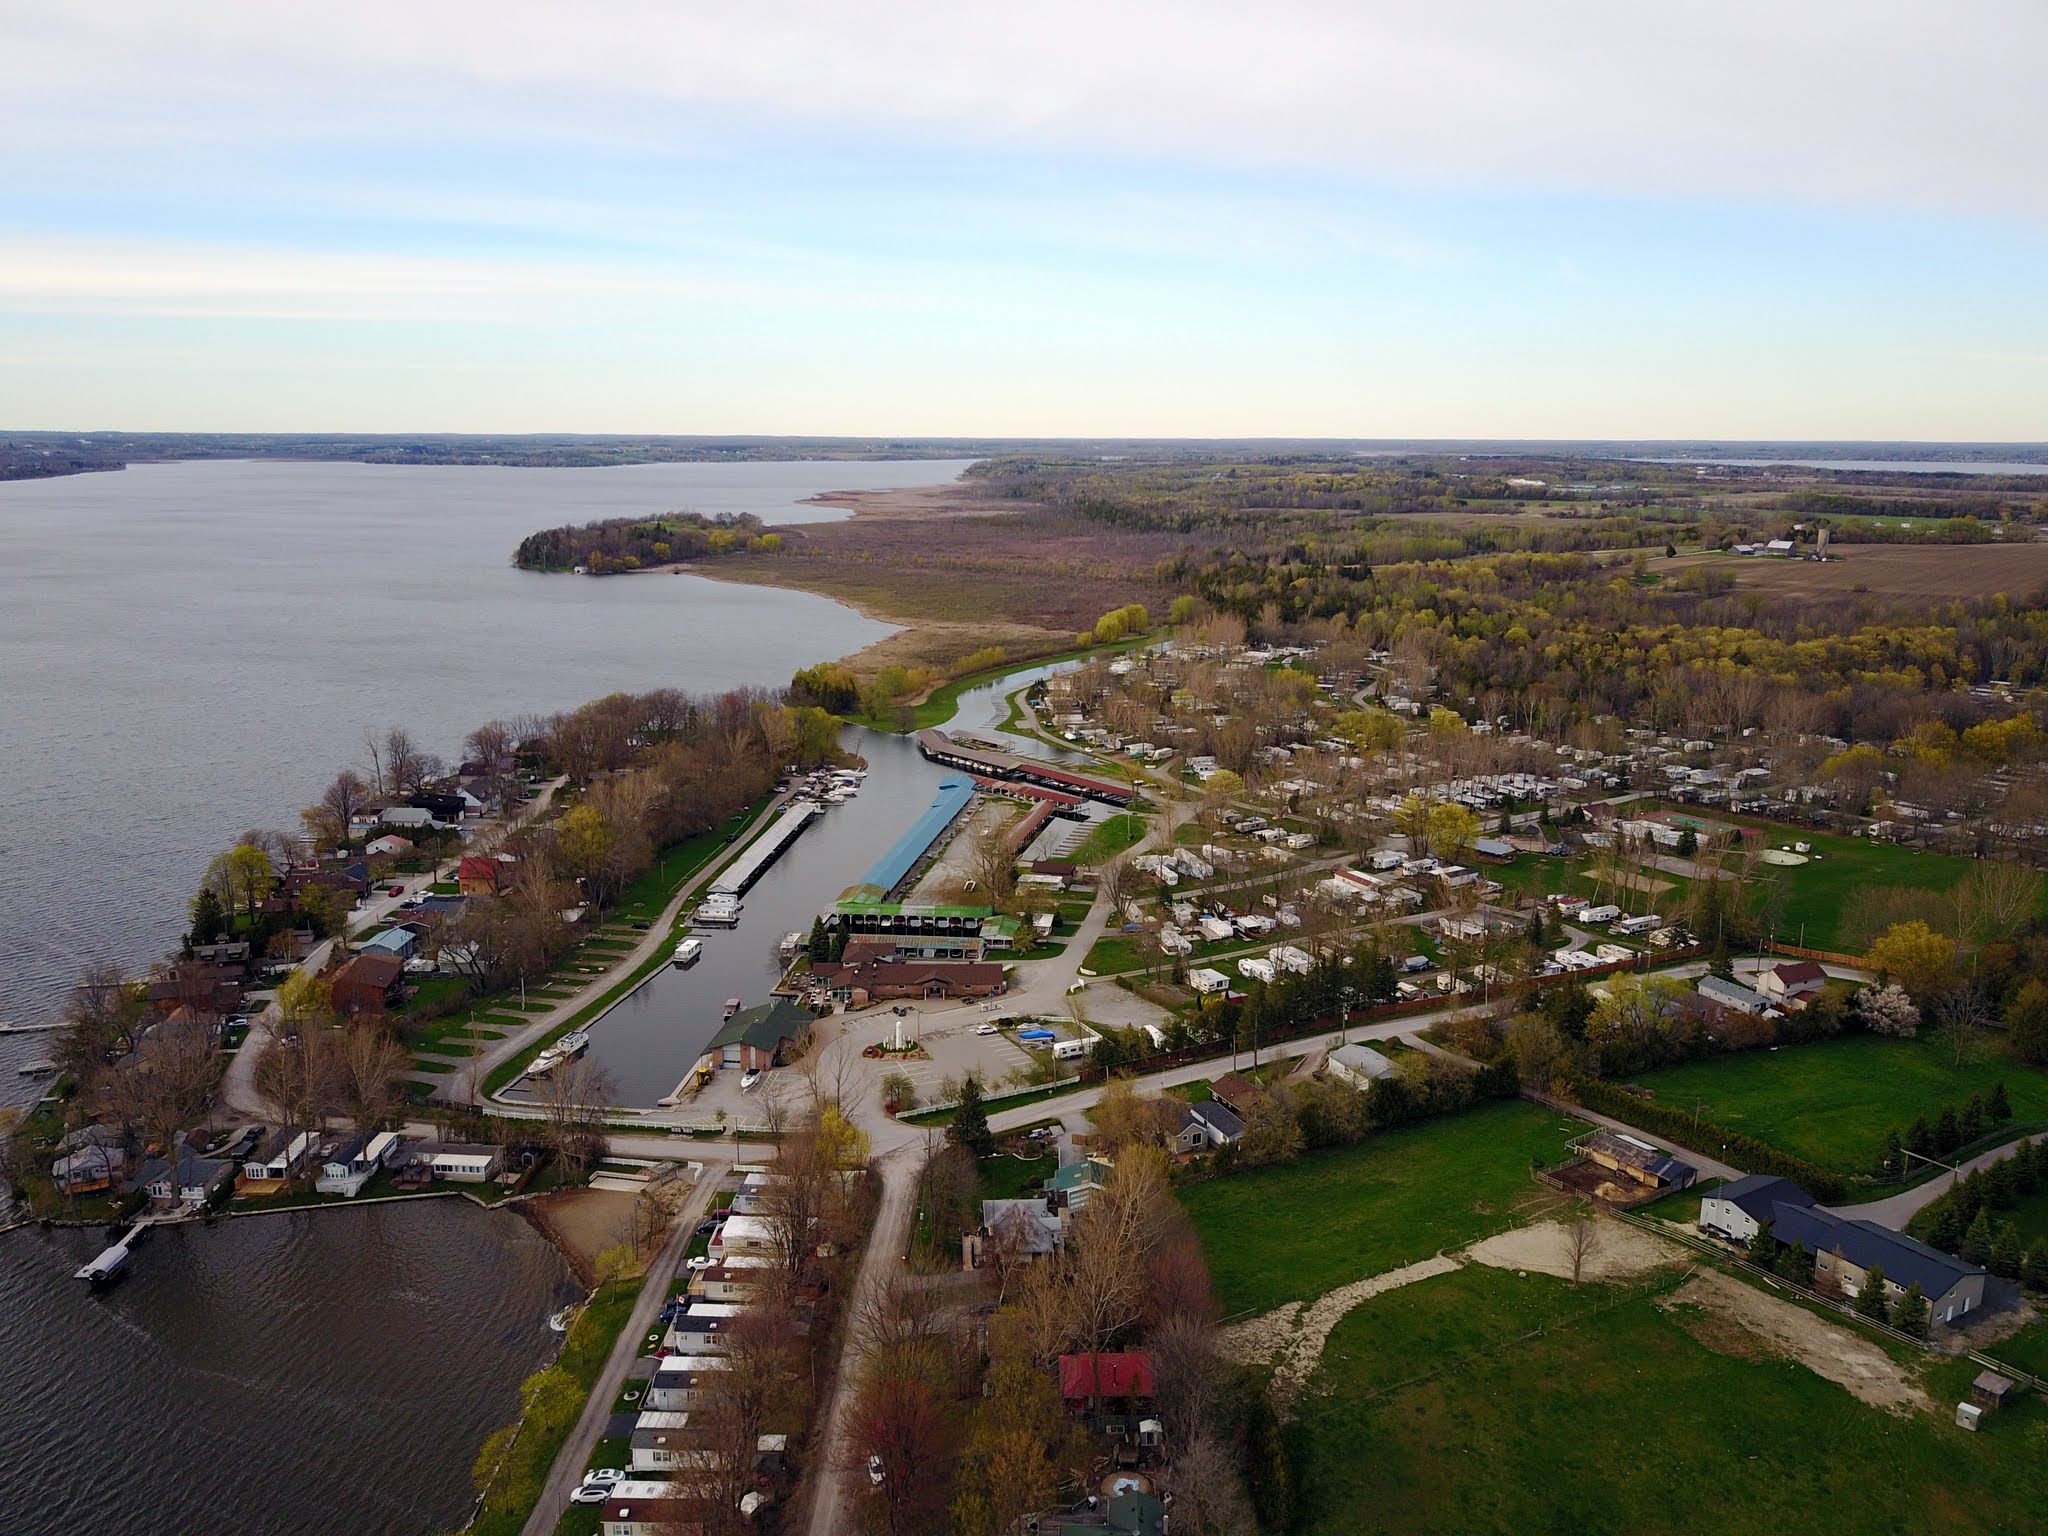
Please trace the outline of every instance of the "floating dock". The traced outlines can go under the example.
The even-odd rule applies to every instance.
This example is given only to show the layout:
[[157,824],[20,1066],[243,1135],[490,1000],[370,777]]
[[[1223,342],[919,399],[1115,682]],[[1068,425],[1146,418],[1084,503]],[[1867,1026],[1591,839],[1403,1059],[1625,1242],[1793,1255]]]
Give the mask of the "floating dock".
[[144,1215],[120,1238],[75,1272],[75,1278],[86,1281],[95,1286],[109,1284],[124,1271],[133,1245],[139,1240],[155,1218]]
[[789,802],[766,832],[708,886],[709,894],[737,897],[744,893],[822,809],[816,801],[805,799]]

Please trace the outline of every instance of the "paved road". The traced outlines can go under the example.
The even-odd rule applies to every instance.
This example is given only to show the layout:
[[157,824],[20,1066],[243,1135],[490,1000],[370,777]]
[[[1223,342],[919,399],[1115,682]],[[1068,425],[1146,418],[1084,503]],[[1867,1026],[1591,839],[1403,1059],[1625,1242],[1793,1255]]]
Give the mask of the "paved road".
[[1866,1219],[1896,1230],[1902,1230],[1911,1217],[1950,1189],[1959,1179],[1971,1172],[1985,1167],[2007,1155],[2024,1139],[2048,1140],[2048,1137],[2023,1137],[1970,1159],[1953,1171],[1943,1173],[1925,1183],[1884,1199],[1851,1206],[1831,1207],[1837,1214],[1853,1219]]
[[645,1335],[650,1332],[693,1233],[718,1184],[717,1172],[708,1167],[679,1213],[674,1230],[648,1269],[646,1281],[626,1324],[591,1391],[583,1413],[558,1452],[540,1496],[522,1530],[522,1536],[550,1536],[569,1507],[569,1494],[579,1485]]
[[922,1155],[917,1143],[900,1144],[878,1160],[882,1191],[874,1227],[847,1305],[844,1340],[831,1396],[823,1408],[823,1427],[815,1442],[817,1451],[810,1476],[812,1504],[805,1528],[812,1536],[843,1536],[858,1525],[852,1508],[867,1486],[853,1468],[848,1436],[852,1392],[859,1361],[857,1318],[880,1301],[892,1279],[902,1271],[910,1234],[913,1201]]

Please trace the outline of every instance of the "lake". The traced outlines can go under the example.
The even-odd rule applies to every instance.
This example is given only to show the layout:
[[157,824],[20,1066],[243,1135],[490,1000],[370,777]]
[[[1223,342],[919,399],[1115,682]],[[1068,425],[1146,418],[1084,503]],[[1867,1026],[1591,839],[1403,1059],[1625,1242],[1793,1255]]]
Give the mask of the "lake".
[[518,1416],[518,1383],[553,1358],[560,1340],[546,1328],[550,1311],[582,1296],[559,1253],[517,1216],[446,1198],[345,1210],[257,1216],[157,1232],[135,1250],[126,1279],[99,1293],[71,1276],[103,1244],[99,1232],[22,1230],[0,1236],[0,1358],[7,1362],[0,1421],[0,1524],[10,1536],[140,1536],[201,1531],[220,1536],[420,1536],[458,1527],[470,1512],[470,1468],[484,1436]]
[[697,692],[785,682],[796,668],[862,648],[890,628],[814,595],[665,574],[596,580],[515,571],[509,556],[523,534],[559,524],[675,510],[756,514],[773,523],[845,517],[844,509],[803,503],[821,492],[950,482],[968,461],[855,461],[649,465],[585,470],[207,460],[0,485],[0,869],[0,1020],[51,1017],[82,968],[110,960],[138,969],[176,945],[188,899],[210,859],[248,827],[287,827],[341,767],[364,761],[364,732],[404,723],[428,749],[453,758],[470,728],[492,717],[567,709],[609,692],[670,685]]

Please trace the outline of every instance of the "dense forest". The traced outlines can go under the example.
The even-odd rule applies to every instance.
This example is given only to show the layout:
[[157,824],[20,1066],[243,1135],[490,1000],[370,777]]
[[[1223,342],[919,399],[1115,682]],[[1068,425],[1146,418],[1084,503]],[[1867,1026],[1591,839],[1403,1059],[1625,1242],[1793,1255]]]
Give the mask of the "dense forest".
[[592,575],[616,574],[760,548],[771,552],[781,547],[780,535],[762,532],[761,519],[751,514],[708,516],[677,511],[655,519],[620,518],[541,531],[523,538],[514,553],[514,564],[523,569],[547,571],[575,570]]

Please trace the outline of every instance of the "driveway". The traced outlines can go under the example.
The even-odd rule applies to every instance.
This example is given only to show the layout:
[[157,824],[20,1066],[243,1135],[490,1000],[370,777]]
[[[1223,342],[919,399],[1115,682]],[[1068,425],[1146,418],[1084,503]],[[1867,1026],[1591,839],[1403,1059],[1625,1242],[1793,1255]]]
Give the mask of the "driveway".
[[1979,1155],[1950,1171],[1942,1173],[1922,1184],[1880,1200],[1849,1206],[1832,1207],[1836,1214],[1851,1219],[1866,1219],[1894,1230],[1902,1230],[1911,1218],[1950,1189],[1965,1175],[1988,1166],[2011,1153],[2020,1141],[2048,1139],[2044,1137],[2022,1138]]

